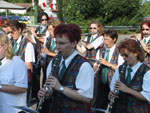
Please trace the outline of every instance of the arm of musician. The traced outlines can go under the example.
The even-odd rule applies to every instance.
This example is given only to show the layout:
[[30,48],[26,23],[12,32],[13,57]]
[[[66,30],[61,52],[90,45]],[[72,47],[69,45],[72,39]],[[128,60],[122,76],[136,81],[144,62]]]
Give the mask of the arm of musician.
[[88,44],[85,42],[81,41],[82,44],[85,48],[90,49],[94,48],[94,46],[90,44]]
[[78,90],[74,90],[70,88],[64,87],[64,89],[63,94],[72,99],[79,101],[90,103],[92,99],[90,98],[85,97],[81,95],[76,91]]
[[32,67],[32,62],[25,62],[26,65],[28,70],[30,70]]
[[42,53],[43,52],[50,56],[55,57],[56,55],[56,53],[50,51],[45,47],[43,47],[42,49]]
[[79,52],[83,54],[85,54],[86,50],[83,50],[78,44],[77,47],[76,47]]
[[126,93],[130,94],[136,98],[142,101],[146,101],[145,102],[147,101],[145,97],[139,92],[128,87],[123,83],[121,81],[117,81],[115,85],[115,87],[116,89]]
[[44,43],[45,39],[41,37],[36,37],[37,39],[38,40],[43,43]]
[[99,62],[100,60],[100,64],[102,64],[114,70],[116,70],[118,66],[111,63],[102,58],[100,58]]
[[13,93],[15,94],[19,93],[23,93],[27,91],[27,88],[23,88],[12,85],[2,85],[2,89],[1,87],[0,92]]

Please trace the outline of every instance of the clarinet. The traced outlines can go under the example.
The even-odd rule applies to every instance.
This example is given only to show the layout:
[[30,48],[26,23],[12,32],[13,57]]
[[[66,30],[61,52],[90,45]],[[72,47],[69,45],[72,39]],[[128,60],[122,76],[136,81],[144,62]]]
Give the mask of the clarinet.
[[[105,113],[111,113],[115,99],[118,95],[119,93],[119,91],[115,89],[114,90],[114,95],[112,99],[111,99],[109,104],[108,105],[106,110]],[[125,62],[122,67],[122,70],[120,70],[119,77],[118,81],[119,79],[120,81],[120,75],[124,74],[127,66],[127,62]]]
[[[60,55],[60,51],[56,56],[53,61],[52,69],[49,75],[47,76],[53,76],[53,74],[60,61],[59,59]],[[40,111],[42,107],[41,107],[45,99],[45,96],[41,97],[43,98],[40,98],[37,109],[35,110],[39,112]],[[48,89],[46,88],[50,89],[49,88],[45,83],[43,87],[44,89]]]

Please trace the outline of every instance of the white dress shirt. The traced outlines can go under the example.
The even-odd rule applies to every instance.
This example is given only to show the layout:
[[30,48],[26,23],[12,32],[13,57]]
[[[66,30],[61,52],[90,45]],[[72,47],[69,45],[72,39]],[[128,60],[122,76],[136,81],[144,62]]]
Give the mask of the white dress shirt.
[[[103,44],[104,41],[104,37],[103,36],[100,36],[98,38],[96,38],[97,37],[97,34],[94,35],[91,35],[91,37],[90,37],[90,42],[92,39],[91,37],[93,37],[94,38],[94,41],[91,44],[94,47],[94,49],[97,49],[100,45]],[[86,50],[86,48],[83,45],[81,46],[83,50]],[[85,38],[84,41],[87,41],[88,37]],[[96,39],[95,38],[96,38]]]
[[[2,61],[2,65],[0,65],[0,84],[3,85],[12,85],[23,88],[27,88],[28,86],[28,81],[27,68],[24,62],[18,56],[14,56],[11,60],[9,59],[4,58]],[[22,110],[20,110],[12,107],[13,106],[26,106],[26,92],[24,93],[7,93],[0,91],[0,113],[17,113]]]
[[[26,46],[25,53],[25,62],[35,62],[35,57],[34,48],[31,42],[28,42]],[[21,42],[24,37],[25,39],[24,35],[22,39],[22,36],[20,36],[17,41],[17,50],[18,50],[20,46],[20,42]]]

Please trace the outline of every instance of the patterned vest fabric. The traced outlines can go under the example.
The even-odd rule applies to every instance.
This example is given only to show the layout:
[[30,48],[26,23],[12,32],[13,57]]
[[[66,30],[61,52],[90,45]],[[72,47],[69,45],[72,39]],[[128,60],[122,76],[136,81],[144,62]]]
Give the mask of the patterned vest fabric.
[[[111,58],[110,63],[113,64],[118,65],[119,51],[118,47],[116,45],[116,47]],[[112,79],[113,73],[114,75],[115,70],[112,69],[108,67],[107,66],[108,70],[107,75],[108,77],[108,81],[109,85]],[[103,48],[100,48],[103,50],[100,50],[100,54],[104,54],[102,52],[106,50],[106,49],[103,45]],[[103,64],[100,68],[101,72],[102,72],[104,66]],[[100,77],[102,77],[101,75]],[[103,56],[104,58],[104,55]]]
[[[48,37],[46,41],[45,47],[50,51],[51,51],[51,47],[52,37]],[[47,55],[46,59],[46,63],[48,66],[49,63],[54,57]],[[54,50],[55,52],[55,49]]]
[[19,45],[20,45],[18,50],[15,55],[18,56],[20,56],[23,61],[25,61],[25,52],[26,46],[29,41],[24,37],[22,37],[22,39]]
[[[37,46],[35,47],[36,53],[36,57],[39,53],[40,54],[42,47],[43,43],[41,42],[36,38],[35,37],[36,43],[34,46]],[[42,32],[42,34],[46,34],[46,32],[48,28],[47,26]],[[35,31],[35,33],[39,32],[40,30],[40,26],[38,26]]]
[[[52,112],[50,113],[88,113],[88,111],[87,104],[83,102],[81,102],[71,99],[59,92],[55,91],[53,94],[53,104],[50,111]],[[71,62],[66,71],[64,74],[64,75],[61,81],[60,81],[63,86],[68,87],[74,89],[76,89],[75,82],[77,76],[81,65],[85,62],[87,62],[87,60],[83,57],[79,55],[76,55]],[[55,70],[54,75],[58,77],[57,74],[58,76],[58,70],[60,69],[56,69],[56,72]]]
[[[96,56],[96,54],[97,50],[93,48],[91,49],[86,49],[86,53],[85,57],[90,58],[95,58]],[[91,36],[88,36],[87,41],[88,44],[90,44],[90,42]],[[95,40],[100,36],[95,36],[97,37],[93,40]]]
[[[115,100],[115,102],[113,108],[112,113],[148,113],[148,103],[140,101],[131,95],[121,92],[119,94],[119,98]],[[139,68],[135,74],[135,75],[131,81],[131,82],[128,86],[128,87],[133,89],[139,92],[142,91],[143,77],[144,75],[150,68],[144,64],[142,64]],[[126,83],[125,76],[125,72],[124,70],[124,74],[120,75],[120,79],[125,85]],[[122,64],[119,68],[119,72],[120,74],[122,70],[122,66],[123,66]],[[125,69],[126,71],[126,68]]]
[[[150,67],[150,53],[145,53],[145,57],[144,64],[145,64]],[[148,46],[150,43],[150,39],[147,44]]]

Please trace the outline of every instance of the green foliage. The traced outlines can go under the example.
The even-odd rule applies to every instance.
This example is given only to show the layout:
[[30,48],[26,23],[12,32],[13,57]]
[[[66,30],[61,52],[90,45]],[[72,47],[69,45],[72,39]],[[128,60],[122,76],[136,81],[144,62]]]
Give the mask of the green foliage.
[[70,23],[75,23],[81,26],[87,26],[91,20],[95,19],[100,21],[103,25],[113,25],[117,26],[125,25],[123,26],[132,25],[139,25],[139,24],[143,19],[143,14],[140,10],[142,6],[142,1],[140,0],[64,0],[63,3],[63,17],[67,18],[67,22]]

